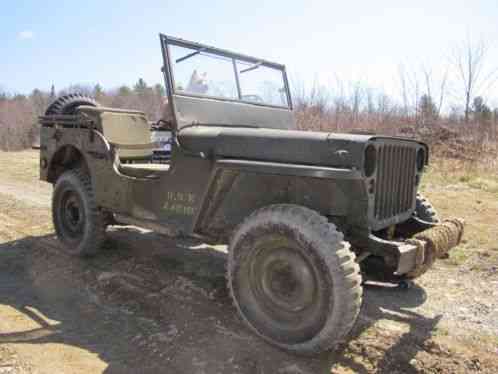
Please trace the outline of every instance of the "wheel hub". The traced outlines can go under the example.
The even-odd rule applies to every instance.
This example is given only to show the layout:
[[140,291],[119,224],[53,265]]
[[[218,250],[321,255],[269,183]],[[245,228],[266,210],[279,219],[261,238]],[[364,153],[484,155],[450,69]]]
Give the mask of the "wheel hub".
[[82,235],[84,226],[84,220],[85,220],[82,203],[80,197],[73,191],[67,191],[62,198],[61,210],[61,216],[63,225],[67,232],[72,238],[76,238]]
[[266,255],[261,264],[261,275],[257,281],[265,299],[279,307],[289,312],[298,312],[303,310],[309,306],[313,301],[316,286],[312,271],[306,261],[293,250],[289,248],[282,248],[274,251],[270,254]]
[[309,253],[300,243],[280,234],[272,234],[261,237],[250,243],[250,249],[247,257],[241,260],[241,267],[237,274],[235,293],[240,302],[244,315],[261,331],[277,340],[298,342],[303,341],[316,334],[322,327],[328,314],[330,302],[330,295],[324,291],[325,279],[323,273]]

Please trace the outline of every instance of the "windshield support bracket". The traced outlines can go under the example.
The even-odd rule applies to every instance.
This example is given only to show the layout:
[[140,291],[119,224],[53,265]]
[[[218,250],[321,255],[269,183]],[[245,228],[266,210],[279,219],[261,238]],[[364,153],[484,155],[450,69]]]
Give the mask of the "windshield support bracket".
[[178,63],[188,59],[205,51],[207,49],[205,48],[201,48],[196,51],[195,51],[177,59],[176,58],[176,63]]
[[240,74],[254,70],[260,67],[263,63],[264,62],[259,62],[245,69],[240,70]]

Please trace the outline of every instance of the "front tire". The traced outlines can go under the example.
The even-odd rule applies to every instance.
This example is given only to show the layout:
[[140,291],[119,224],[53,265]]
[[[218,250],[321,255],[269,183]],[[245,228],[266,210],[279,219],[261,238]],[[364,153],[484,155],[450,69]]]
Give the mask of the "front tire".
[[[436,224],[440,223],[441,221],[438,214],[436,210],[429,200],[422,195],[417,193],[416,203],[416,207],[414,215],[421,220],[429,223]],[[405,276],[406,279],[414,279],[418,278],[424,274],[430,269],[431,269],[437,258],[436,254],[432,248],[428,247],[425,252],[424,263],[417,269],[412,271]]]
[[441,221],[438,214],[436,210],[429,200],[422,195],[417,193],[416,201],[416,205],[414,215],[421,220],[431,223],[440,223]]
[[349,244],[343,241],[343,236],[326,218],[307,208],[294,205],[273,205],[256,211],[238,227],[231,241],[229,249],[228,272],[229,288],[235,305],[243,319],[256,333],[271,343],[284,349],[303,354],[314,354],[331,348],[343,339],[350,331],[359,313],[362,297],[361,278],[355,256],[349,249]]
[[84,257],[95,255],[103,243],[105,238],[105,220],[103,214],[97,207],[90,179],[86,173],[79,169],[65,171],[57,181],[54,188],[52,203],[52,215],[54,227],[59,240],[63,243],[67,251],[72,255]]

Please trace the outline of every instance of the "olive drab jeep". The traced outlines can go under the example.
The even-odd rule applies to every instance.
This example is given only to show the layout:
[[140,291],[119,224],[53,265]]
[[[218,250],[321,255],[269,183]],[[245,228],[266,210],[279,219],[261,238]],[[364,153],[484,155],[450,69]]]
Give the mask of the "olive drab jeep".
[[117,223],[140,226],[174,237],[195,237],[207,243],[228,245],[228,287],[238,312],[252,330],[271,343],[287,350],[310,354],[329,349],[346,336],[357,318],[362,300],[363,280],[376,279],[400,282],[419,277],[461,241],[463,222],[457,219],[441,221],[430,203],[417,192],[429,157],[428,147],[420,141],[394,137],[298,131],[284,65],[160,34],[169,118],[162,118],[156,126],[171,131],[171,155],[157,163],[152,154],[157,145],[151,141],[151,126],[143,112],[103,107],[91,98],[77,94],[63,96],[50,105],[41,118],[40,178],[54,185],[52,212],[56,234],[69,253],[81,256],[96,255],[104,239],[106,226]]

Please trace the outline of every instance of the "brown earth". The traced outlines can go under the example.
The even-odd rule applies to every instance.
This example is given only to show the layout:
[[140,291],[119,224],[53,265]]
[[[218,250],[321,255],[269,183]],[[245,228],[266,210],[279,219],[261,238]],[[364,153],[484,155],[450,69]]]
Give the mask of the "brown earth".
[[224,273],[226,254],[223,247],[214,247],[187,241],[176,241],[133,227],[111,227],[104,250],[95,259],[83,260],[68,256],[53,235],[49,212],[51,186],[37,181],[37,154],[33,152],[0,153],[0,373],[293,373],[498,373],[498,248],[496,244],[498,213],[498,192],[493,190],[493,180],[464,177],[457,173],[449,177],[443,173],[447,165],[442,164],[430,170],[423,189],[444,215],[462,215],[468,222],[465,242],[446,260],[440,262],[409,290],[402,290],[392,285],[372,284],[366,286],[364,303],[360,317],[349,340],[335,350],[313,358],[303,358],[280,351],[255,336],[243,325],[230,301],[225,285]]

